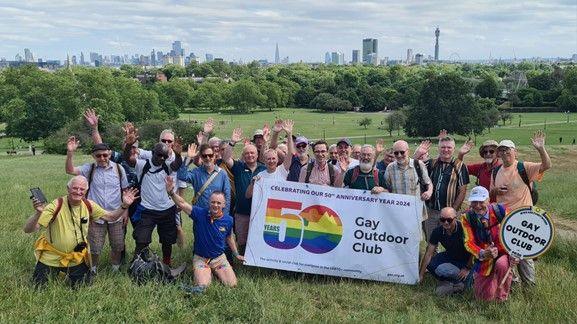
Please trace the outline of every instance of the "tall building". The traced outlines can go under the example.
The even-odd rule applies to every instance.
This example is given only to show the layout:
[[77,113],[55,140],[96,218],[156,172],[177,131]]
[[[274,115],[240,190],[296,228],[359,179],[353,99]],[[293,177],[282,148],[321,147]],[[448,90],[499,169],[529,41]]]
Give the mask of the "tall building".
[[76,55],[73,55],[71,59],[72,65],[77,65],[77,59]]
[[352,50],[352,58],[351,62],[352,64],[356,64],[360,63],[359,58],[360,51],[358,50]]
[[435,45],[435,53],[434,60],[437,61],[439,60],[439,41],[440,31],[438,26],[435,31],[435,36],[436,40]]
[[415,56],[415,62],[417,65],[421,65],[423,62],[423,54],[417,53]]
[[181,41],[174,41],[172,44],[172,56],[184,56],[184,48],[183,50]]
[[27,48],[25,48],[24,51],[24,58],[25,62],[34,62],[34,60],[32,52]]
[[332,62],[331,54],[330,52],[326,52],[325,55],[325,64],[331,64]]
[[99,54],[94,52],[92,52],[89,54],[90,62],[94,63],[99,60]]
[[80,57],[80,65],[83,65],[81,66],[85,65],[85,60],[83,52],[81,52]]
[[410,64],[413,63],[413,49],[410,48],[408,49],[407,50],[406,64]]
[[213,54],[211,54],[207,53],[205,56],[205,60],[207,63],[210,62],[214,61],[214,57]]
[[378,63],[378,39],[368,38],[367,39],[363,39],[362,43],[363,45],[362,53],[363,55],[362,59],[364,64],[368,64],[377,65]]
[[279,64],[280,62],[280,55],[279,50],[278,43],[276,43],[275,56],[275,64]]
[[152,66],[156,66],[157,65],[156,54],[154,48],[151,52],[150,57],[150,63]]

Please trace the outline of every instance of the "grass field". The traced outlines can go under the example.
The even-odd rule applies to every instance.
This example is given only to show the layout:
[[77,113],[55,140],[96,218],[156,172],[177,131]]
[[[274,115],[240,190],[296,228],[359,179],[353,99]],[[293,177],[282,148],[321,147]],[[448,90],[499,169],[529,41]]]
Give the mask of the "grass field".
[[[73,291],[57,280],[43,290],[33,290],[29,283],[34,265],[33,244],[37,236],[22,233],[23,222],[32,214],[28,188],[39,185],[50,199],[65,194],[64,157],[51,155],[31,156],[0,156],[0,194],[2,205],[0,219],[4,225],[0,235],[0,244],[4,247],[0,252],[0,322],[183,322],[220,322],[225,321],[248,322],[373,322],[486,322],[491,321],[514,322],[576,322],[577,317],[575,292],[577,288],[577,241],[570,236],[558,235],[551,250],[537,263],[538,285],[534,288],[515,287],[508,302],[501,304],[475,302],[470,291],[462,295],[441,299],[434,295],[435,282],[429,275],[421,286],[413,286],[288,273],[238,266],[239,286],[230,290],[215,282],[203,296],[185,297],[177,285],[161,285],[152,283],[142,286],[134,285],[125,274],[110,273],[107,246],[97,280],[92,286]],[[523,116],[523,121],[538,123],[544,117],[561,123],[547,125],[548,149],[553,159],[553,169],[548,171],[540,187],[540,206],[552,212],[554,219],[571,229],[577,218],[574,189],[577,185],[577,178],[572,176],[577,154],[577,146],[555,144],[561,133],[565,141],[577,131],[576,123],[564,124],[565,114],[533,114],[542,116]],[[354,120],[366,116],[382,119],[382,114],[336,114],[334,127],[330,115],[297,113],[292,117],[289,109],[277,112],[280,118],[295,118],[297,130],[313,138],[323,125],[313,122],[313,117],[326,118],[326,137],[360,136],[354,140],[362,143],[364,131]],[[520,145],[520,154],[523,159],[536,160],[538,155],[527,144],[535,126],[495,128],[487,137],[515,139]],[[232,115],[234,126],[240,125],[246,130],[262,126],[263,120],[272,121],[275,112],[243,116]],[[186,219],[184,226],[187,236],[186,248],[175,248],[175,264],[191,261],[192,232],[190,220]],[[214,130],[219,137],[229,137],[231,125],[225,124]],[[383,134],[373,125],[365,132],[369,134]],[[191,269],[180,281],[191,284]],[[76,163],[88,161],[89,156],[75,158]],[[128,251],[134,248],[133,240],[127,239]],[[470,161],[479,160],[473,151],[469,157]],[[194,115],[202,121],[210,115]],[[158,244],[153,243],[153,249],[160,251]],[[217,120],[231,118],[218,115]]]

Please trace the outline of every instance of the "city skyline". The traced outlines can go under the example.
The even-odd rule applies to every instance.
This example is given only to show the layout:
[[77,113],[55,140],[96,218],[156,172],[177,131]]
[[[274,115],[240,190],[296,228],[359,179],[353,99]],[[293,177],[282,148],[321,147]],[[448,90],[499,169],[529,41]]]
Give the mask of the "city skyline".
[[541,1],[520,4],[486,1],[481,4],[470,1],[456,3],[408,1],[401,3],[389,1],[358,2],[334,1],[329,5],[317,2],[294,1],[282,5],[257,1],[246,1],[241,5],[234,1],[216,1],[205,3],[166,0],[158,1],[82,3],[70,0],[54,1],[34,0],[23,3],[3,3],[0,7],[0,28],[7,31],[0,36],[3,45],[0,49],[0,57],[12,61],[17,53],[23,56],[25,48],[31,49],[34,58],[65,60],[67,54],[77,55],[95,52],[105,55],[148,54],[152,49],[168,51],[175,40],[180,40],[187,56],[192,51],[199,57],[211,54],[229,61],[275,60],[275,47],[278,42],[281,57],[290,57],[291,62],[322,62],[327,49],[348,54],[345,61],[351,61],[351,51],[362,49],[362,38],[378,39],[378,56],[393,59],[405,59],[408,48],[427,57],[435,54],[435,28],[441,28],[439,59],[466,59],[553,57],[569,57],[577,51],[577,2],[571,0]]

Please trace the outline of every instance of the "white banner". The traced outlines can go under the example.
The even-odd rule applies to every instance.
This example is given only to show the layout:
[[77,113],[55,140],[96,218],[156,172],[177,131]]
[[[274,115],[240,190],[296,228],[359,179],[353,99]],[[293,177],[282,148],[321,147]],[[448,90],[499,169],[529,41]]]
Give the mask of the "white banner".
[[419,245],[421,237],[421,216],[423,205],[421,201],[413,196],[384,193],[375,196],[368,191],[329,187],[300,183],[262,179],[255,183],[250,220],[250,228],[245,256],[247,265],[302,272],[410,284],[417,284],[418,278]]

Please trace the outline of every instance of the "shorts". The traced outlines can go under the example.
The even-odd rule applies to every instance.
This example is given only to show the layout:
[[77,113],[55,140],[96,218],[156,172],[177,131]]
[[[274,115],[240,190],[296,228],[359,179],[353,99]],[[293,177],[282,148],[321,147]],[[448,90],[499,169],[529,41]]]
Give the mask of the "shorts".
[[90,247],[90,253],[92,254],[99,255],[102,251],[107,233],[108,233],[111,250],[117,252],[123,251],[125,247],[124,234],[124,226],[122,220],[114,223],[107,223],[101,224],[94,222],[90,222],[88,233],[88,240]]
[[134,235],[137,244],[143,244],[147,245],[151,243],[152,233],[156,226],[159,237],[160,244],[175,244],[177,237],[177,231],[175,217],[176,210],[174,206],[170,208],[162,211],[143,209],[141,213],[141,219],[135,223]]
[[194,254],[193,259],[193,265],[194,269],[202,269],[209,268],[214,270],[218,270],[224,268],[230,267],[230,264],[227,259],[224,253],[215,258],[205,258],[198,255]]
[[425,234],[426,243],[427,242],[429,242],[431,234],[436,227],[440,226],[440,220],[439,222],[440,214],[441,213],[439,210],[435,210],[430,208],[427,208],[428,218],[422,222],[423,230]]

